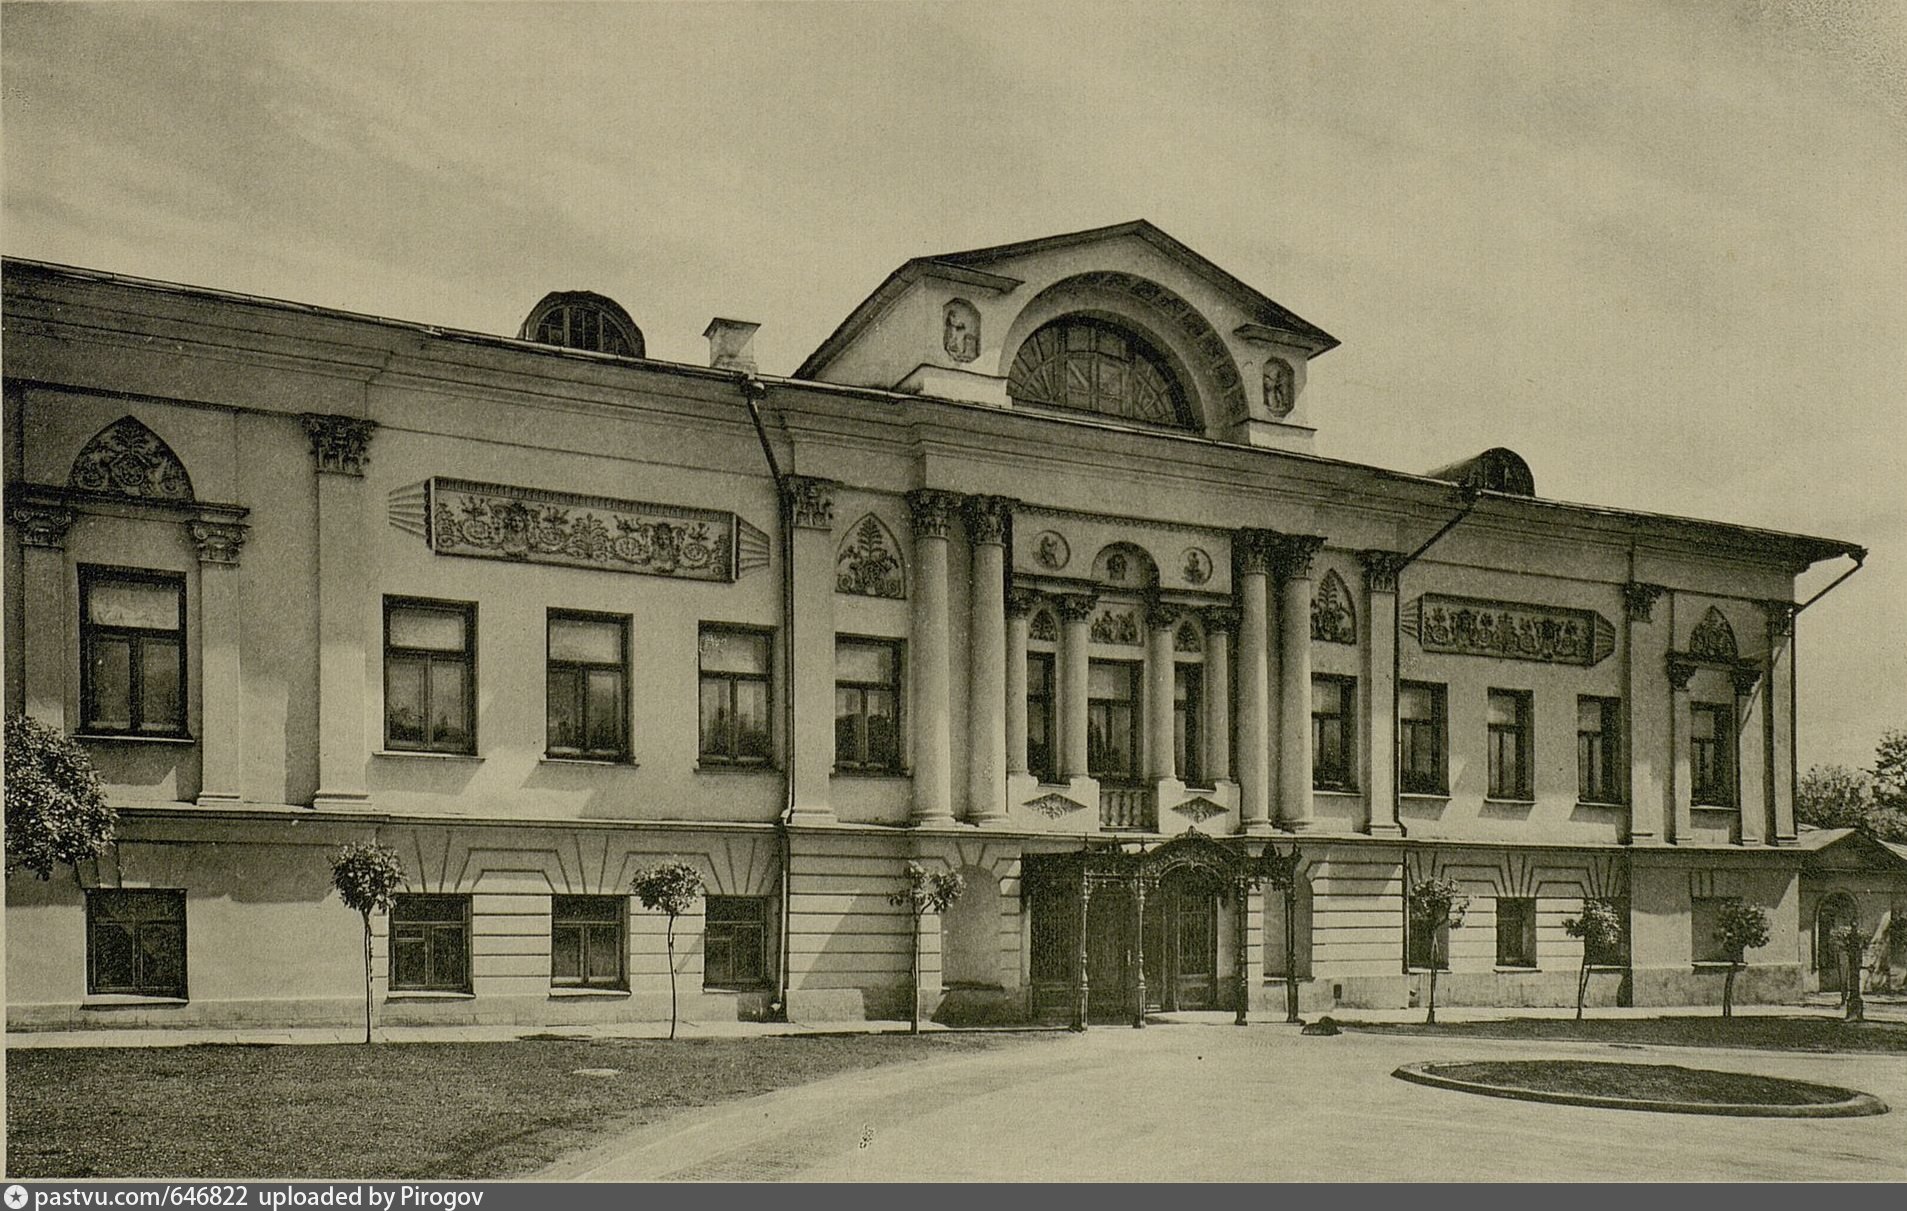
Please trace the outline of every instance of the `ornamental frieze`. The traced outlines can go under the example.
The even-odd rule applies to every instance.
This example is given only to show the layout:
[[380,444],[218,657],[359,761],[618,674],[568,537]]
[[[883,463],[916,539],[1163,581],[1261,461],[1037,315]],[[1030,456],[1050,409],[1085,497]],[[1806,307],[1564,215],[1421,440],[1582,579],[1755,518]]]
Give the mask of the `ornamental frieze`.
[[1047,818],[1056,820],[1074,812],[1086,810],[1086,805],[1055,792],[1051,792],[1025,802],[1023,806]]
[[1141,629],[1135,611],[1106,609],[1093,618],[1090,629],[1091,642],[1102,644],[1138,646],[1141,642]]
[[1411,603],[1400,622],[1404,631],[1416,638],[1425,652],[1592,666],[1614,653],[1615,631],[1612,624],[1595,611],[1431,594],[1426,594]]
[[1225,814],[1228,809],[1205,796],[1196,796],[1173,806],[1171,810],[1195,822],[1201,822]]
[[725,582],[768,563],[768,535],[732,513],[445,478],[435,478],[391,492],[390,515],[394,527],[421,535],[437,554],[594,569],[693,580]]

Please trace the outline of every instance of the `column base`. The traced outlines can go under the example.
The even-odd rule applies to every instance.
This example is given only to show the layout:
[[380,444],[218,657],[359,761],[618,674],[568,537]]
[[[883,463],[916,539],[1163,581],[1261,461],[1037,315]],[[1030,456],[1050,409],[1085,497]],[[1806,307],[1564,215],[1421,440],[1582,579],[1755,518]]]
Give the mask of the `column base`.
[[1785,848],[1793,848],[1798,846],[1798,837],[1794,836],[1777,836],[1770,842],[1774,847]]
[[1402,837],[1404,831],[1400,823],[1389,821],[1380,822],[1372,821],[1368,828],[1368,835],[1391,838]]
[[1290,832],[1299,834],[1326,831],[1324,823],[1312,817],[1281,822],[1281,827]]
[[950,814],[942,815],[920,816],[911,819],[908,826],[914,828],[953,828],[959,822]]
[[234,792],[202,792],[195,801],[196,805],[202,807],[225,807],[242,805],[243,801],[242,796]]
[[1274,835],[1277,831],[1269,820],[1242,821],[1238,831],[1241,835],[1252,836],[1267,836]]
[[373,810],[371,798],[369,792],[321,790],[314,797],[311,805],[314,810],[323,810],[353,812],[368,812]]
[[1004,812],[995,812],[972,817],[969,823],[973,826],[979,828],[1003,828],[1010,825],[1010,816]]
[[792,824],[811,825],[836,823],[837,819],[830,807],[796,806],[790,814],[788,821]]

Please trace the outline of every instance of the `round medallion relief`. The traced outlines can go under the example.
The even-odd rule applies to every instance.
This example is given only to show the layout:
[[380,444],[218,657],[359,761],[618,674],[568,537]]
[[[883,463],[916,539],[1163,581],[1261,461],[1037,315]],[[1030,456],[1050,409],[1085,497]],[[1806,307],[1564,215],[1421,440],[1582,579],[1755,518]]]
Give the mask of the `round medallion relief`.
[[1189,547],[1184,552],[1182,558],[1182,573],[1185,581],[1193,585],[1202,585],[1209,581],[1212,575],[1213,567],[1210,555],[1199,547]]
[[1055,531],[1048,530],[1036,535],[1033,541],[1034,557],[1039,566],[1056,571],[1064,568],[1070,560],[1070,549],[1064,538]]

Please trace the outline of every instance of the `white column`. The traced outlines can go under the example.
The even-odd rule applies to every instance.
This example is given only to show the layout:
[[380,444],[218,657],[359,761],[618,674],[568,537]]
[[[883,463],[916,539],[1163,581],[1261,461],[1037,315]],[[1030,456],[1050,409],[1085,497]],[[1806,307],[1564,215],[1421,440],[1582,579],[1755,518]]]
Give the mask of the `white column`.
[[1656,604],[1666,591],[1662,586],[1631,581],[1624,586],[1626,638],[1624,646],[1627,677],[1624,713],[1627,725],[1624,755],[1629,772],[1628,783],[1630,826],[1630,845],[1660,844],[1671,835],[1673,824],[1672,800],[1673,732],[1667,697],[1661,693],[1659,679],[1670,644],[1670,629],[1666,617],[1656,617]]
[[77,518],[72,510],[54,505],[15,505],[7,511],[23,547],[23,633],[14,640],[24,648],[24,707],[27,715],[58,731],[67,732],[68,670],[71,663],[67,647],[69,603],[67,599],[67,568],[64,544],[67,533]]
[[370,805],[367,784],[367,662],[374,640],[366,636],[366,621],[377,614],[371,601],[370,553],[363,497],[363,472],[376,423],[363,418],[307,413],[301,419],[311,442],[316,477],[318,545],[317,578],[319,641],[318,708],[319,725],[318,784],[313,807],[362,810]]
[[1006,821],[1007,729],[1007,629],[1005,587],[1005,534],[1012,502],[1000,497],[975,495],[966,501],[965,516],[972,557],[972,582],[970,598],[968,740],[968,819],[975,824],[992,825]]
[[790,529],[795,606],[789,624],[792,661],[793,734],[784,738],[793,790],[793,819],[805,823],[832,822],[831,783],[834,760],[834,666],[836,641],[833,614],[836,550],[832,532],[836,481],[808,476],[790,476],[787,480],[790,497],[784,522]]
[[1672,736],[1671,797],[1672,814],[1669,841],[1676,843],[1688,843],[1691,839],[1692,779],[1691,761],[1692,723],[1690,708],[1690,683],[1696,670],[1696,665],[1671,655],[1666,663],[1670,692],[1670,731]]
[[1740,844],[1761,845],[1766,839],[1765,787],[1766,765],[1764,716],[1767,710],[1768,695],[1759,663],[1741,665],[1731,671],[1734,692],[1737,795]]
[[1175,691],[1174,629],[1180,616],[1180,606],[1154,600],[1148,603],[1145,610],[1148,646],[1146,672],[1147,695],[1145,724],[1148,738],[1146,771],[1148,779],[1156,785],[1176,779],[1179,773],[1175,767]]
[[1315,536],[1283,535],[1277,545],[1277,569],[1280,580],[1279,808],[1281,822],[1295,832],[1313,828],[1313,768],[1311,748],[1311,643],[1310,608],[1312,597],[1311,563],[1324,539]]
[[1095,605],[1095,596],[1088,594],[1067,594],[1057,598],[1055,604],[1061,620],[1061,637],[1059,657],[1059,703],[1061,746],[1061,777],[1069,781],[1088,777],[1089,620]]
[[921,488],[908,494],[914,536],[915,580],[912,615],[911,661],[914,757],[914,824],[952,824],[949,599],[949,527],[960,498],[954,493]]
[[247,534],[247,527],[233,522],[195,521],[188,526],[199,558],[201,717],[200,751],[201,761],[199,805],[235,804],[242,801],[244,715],[241,651],[243,613],[240,592],[239,555]]
[[1239,627],[1240,612],[1235,606],[1207,607],[1204,612],[1207,640],[1205,670],[1206,754],[1207,779],[1215,784],[1232,780],[1232,736],[1231,637]]
[[1365,572],[1364,694],[1364,731],[1368,739],[1368,763],[1365,773],[1369,807],[1369,833],[1394,837],[1402,832],[1397,813],[1397,634],[1398,580],[1405,554],[1381,550],[1365,550],[1360,556]]
[[1006,597],[1006,669],[1005,713],[1006,767],[1009,775],[1027,773],[1027,749],[1028,727],[1027,694],[1028,632],[1030,614],[1037,604],[1038,594],[1026,589],[1014,589]]
[[1765,786],[1768,815],[1773,825],[1768,837],[1777,845],[1794,845],[1797,837],[1793,798],[1795,771],[1794,733],[1795,607],[1791,602],[1770,602],[1766,607],[1769,617],[1769,657],[1765,683],[1767,772]]
[[1249,834],[1270,833],[1270,708],[1268,658],[1269,635],[1269,566],[1271,534],[1263,531],[1241,530],[1236,534],[1234,547],[1241,616],[1238,644],[1238,678],[1237,695],[1239,718],[1236,764],[1240,789],[1240,831]]

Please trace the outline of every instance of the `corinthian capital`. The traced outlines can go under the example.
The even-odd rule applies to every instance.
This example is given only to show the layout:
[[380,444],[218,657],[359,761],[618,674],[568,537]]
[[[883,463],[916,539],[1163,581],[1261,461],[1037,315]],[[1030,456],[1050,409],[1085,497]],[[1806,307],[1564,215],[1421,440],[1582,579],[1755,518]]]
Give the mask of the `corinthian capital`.
[[944,539],[948,537],[951,520],[961,504],[961,497],[956,493],[933,489],[917,489],[907,493],[906,497],[916,538],[935,538]]
[[966,498],[964,512],[970,541],[974,543],[1004,544],[1007,525],[1013,503],[1008,497],[977,495]]
[[1271,550],[1272,569],[1279,578],[1285,580],[1309,577],[1315,555],[1325,542],[1324,536],[1292,534],[1277,534]]
[[796,528],[824,530],[832,530],[835,492],[837,481],[811,476],[792,475],[786,478],[791,498],[791,521]]
[[1408,557],[1405,553],[1379,549],[1365,549],[1359,556],[1364,568],[1367,589],[1371,592],[1396,593],[1398,585],[1398,577]]
[[368,419],[326,414],[305,413],[301,415],[300,420],[310,440],[315,469],[319,472],[361,477],[368,462],[368,447],[377,426],[376,422]]

